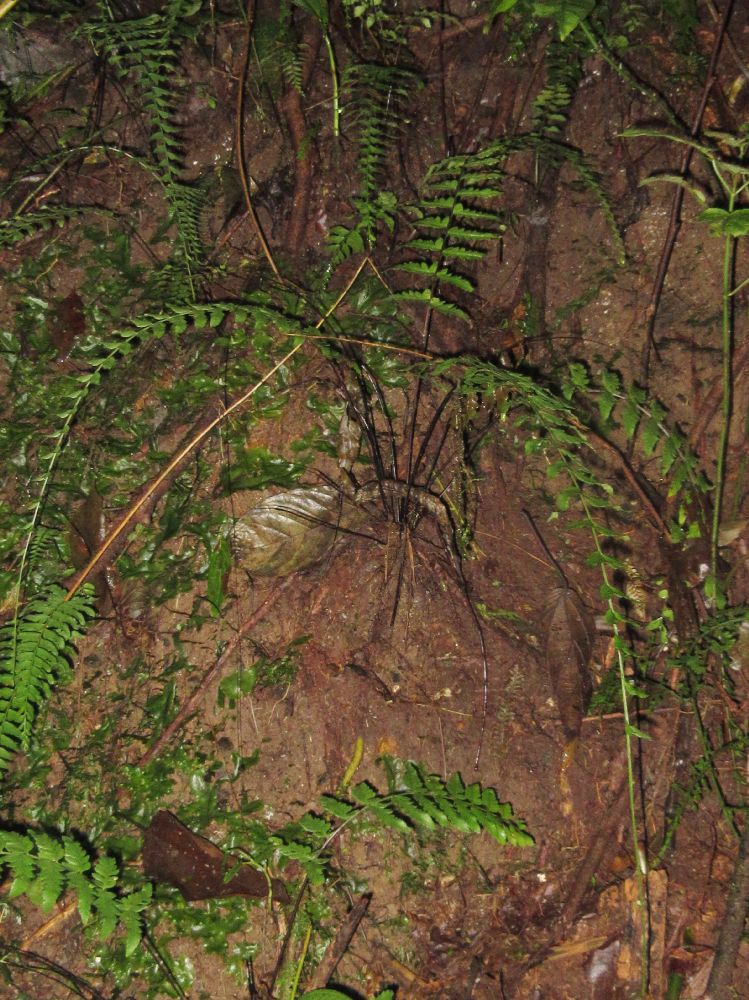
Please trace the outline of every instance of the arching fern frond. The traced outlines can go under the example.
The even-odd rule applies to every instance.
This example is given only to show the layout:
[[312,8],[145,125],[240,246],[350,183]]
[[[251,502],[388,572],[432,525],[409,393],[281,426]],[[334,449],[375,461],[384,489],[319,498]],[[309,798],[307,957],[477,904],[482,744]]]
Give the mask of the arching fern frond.
[[71,219],[81,214],[81,208],[65,206],[46,205],[35,211],[12,217],[0,221],[0,248],[10,246],[18,242],[48,231],[54,226],[62,227]]
[[69,600],[66,589],[54,584],[44,593],[33,598],[13,620],[5,625],[0,632],[0,770],[4,770],[14,753],[28,745],[37,711],[49,696],[55,682],[68,668],[76,641],[85,631],[87,621],[94,613],[92,588],[84,588]]

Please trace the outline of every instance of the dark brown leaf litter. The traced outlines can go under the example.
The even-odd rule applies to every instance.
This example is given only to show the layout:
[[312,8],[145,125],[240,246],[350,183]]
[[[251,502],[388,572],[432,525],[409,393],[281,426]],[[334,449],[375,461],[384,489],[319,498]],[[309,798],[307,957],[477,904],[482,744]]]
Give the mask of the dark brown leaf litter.
[[223,852],[209,840],[192,832],[170,812],[162,810],[155,814],[145,832],[142,856],[145,874],[157,883],[176,886],[187,901],[222,898],[237,895],[243,895],[255,898],[271,898],[283,904],[290,901],[285,887],[280,880],[267,878],[262,872]]

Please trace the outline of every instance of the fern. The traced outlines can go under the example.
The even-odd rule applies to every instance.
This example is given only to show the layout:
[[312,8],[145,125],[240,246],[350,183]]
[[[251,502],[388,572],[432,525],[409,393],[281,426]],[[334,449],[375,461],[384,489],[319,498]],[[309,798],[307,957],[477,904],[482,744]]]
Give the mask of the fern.
[[28,746],[36,713],[48,697],[57,678],[67,670],[76,640],[84,633],[87,619],[94,615],[92,590],[82,590],[67,601],[68,593],[61,586],[51,586],[48,591],[32,599],[17,616],[0,630],[0,771],[5,770],[13,753]]
[[605,369],[594,383],[584,365],[574,363],[569,366],[569,374],[563,385],[565,399],[571,400],[577,395],[595,399],[604,428],[618,419],[629,442],[638,441],[646,459],[659,456],[661,474],[669,480],[668,498],[673,498],[681,494],[685,502],[709,492],[710,486],[699,467],[699,459],[692,451],[685,436],[679,429],[668,424],[666,410],[657,400],[649,399],[645,390],[634,384],[625,388],[617,372]]
[[552,39],[545,50],[546,83],[533,102],[532,119],[535,132],[542,135],[555,135],[561,132],[567,121],[567,113],[582,75],[579,50],[575,42]]
[[18,242],[48,231],[55,226],[62,228],[70,219],[80,215],[81,209],[75,207],[48,205],[37,210],[0,221],[0,248],[10,246]]
[[402,834],[430,835],[440,828],[467,834],[489,833],[498,843],[529,847],[533,842],[524,822],[514,816],[511,805],[499,801],[494,789],[484,789],[477,783],[466,785],[456,772],[446,782],[426,770],[423,765],[384,756],[381,761],[387,773],[388,791],[384,794],[367,781],[352,786],[347,797],[322,795],[319,801],[325,816],[306,814],[298,821],[285,827],[268,839],[280,859],[294,861],[301,865],[313,885],[319,885],[324,881],[326,869],[325,851],[330,842],[347,826],[358,819],[366,819],[382,828]]
[[26,834],[0,829],[0,871],[8,869],[12,881],[6,897],[11,900],[24,895],[44,912],[49,912],[67,890],[75,895],[82,924],[91,927],[101,940],[109,938],[119,924],[125,932],[125,952],[128,957],[133,953],[141,938],[141,915],[151,901],[151,887],[149,883],[127,894],[117,895],[116,888],[120,877],[117,862],[105,854],[93,864],[88,854],[78,842],[69,836],[59,837],[33,830]]
[[505,222],[500,212],[485,205],[501,197],[502,166],[509,150],[509,144],[498,143],[478,153],[447,158],[430,167],[423,184],[421,201],[410,208],[417,236],[406,242],[404,249],[420,255],[396,265],[397,270],[423,277],[426,281],[426,287],[408,289],[396,293],[401,300],[422,303],[432,309],[467,320],[468,313],[444,293],[443,286],[450,286],[469,294],[474,291],[474,281],[456,266],[483,258],[485,244],[499,239],[505,228]]
[[108,20],[87,23],[80,29],[88,37],[97,54],[108,59],[123,79],[135,75],[143,93],[144,105],[150,119],[152,149],[178,231],[185,266],[191,284],[194,271],[202,261],[203,253],[200,231],[200,216],[203,200],[200,190],[181,181],[181,148],[175,124],[175,97],[174,78],[177,68],[178,52],[176,40],[181,21],[191,6],[184,0],[171,0],[164,12],[135,19],[116,22]]

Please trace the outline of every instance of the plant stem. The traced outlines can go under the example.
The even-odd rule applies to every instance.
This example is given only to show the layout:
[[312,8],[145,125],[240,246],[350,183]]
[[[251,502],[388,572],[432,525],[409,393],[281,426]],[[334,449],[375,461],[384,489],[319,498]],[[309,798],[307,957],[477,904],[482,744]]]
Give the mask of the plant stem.
[[334,50],[328,33],[326,30],[323,34],[323,39],[329,59],[333,94],[333,112],[332,129],[333,137],[337,140],[340,134],[340,103],[338,73]]
[[[725,466],[728,448],[732,410],[732,329],[731,316],[732,312],[731,285],[735,247],[735,239],[729,235],[725,235],[722,280],[722,425],[717,457],[716,482],[711,535],[711,573],[717,576],[717,565],[718,545],[725,480]],[[734,199],[732,194],[729,198],[728,210],[732,212]]]

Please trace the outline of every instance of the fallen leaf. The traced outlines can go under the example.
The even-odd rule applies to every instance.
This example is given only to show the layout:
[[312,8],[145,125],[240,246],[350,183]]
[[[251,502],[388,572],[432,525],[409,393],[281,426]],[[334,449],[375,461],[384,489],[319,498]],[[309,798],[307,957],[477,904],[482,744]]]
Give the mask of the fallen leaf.
[[[162,810],[156,813],[145,833],[142,856],[146,875],[157,882],[176,886],[187,901],[241,895],[257,898],[267,898],[270,889],[275,900],[286,903],[290,900],[283,882],[272,878],[270,885],[261,872],[224,853],[210,841],[192,832],[170,812]],[[236,872],[227,879],[227,873]]]
[[595,631],[594,621],[579,597],[570,587],[560,586],[553,590],[547,606],[547,622],[545,654],[564,732],[568,740],[577,739],[592,693],[592,681],[589,665],[592,654]]
[[255,575],[280,577],[310,567],[324,558],[344,529],[349,529],[362,520],[365,515],[338,491],[329,486],[301,487],[265,499],[237,521],[233,528],[232,543],[240,559],[242,568]]

